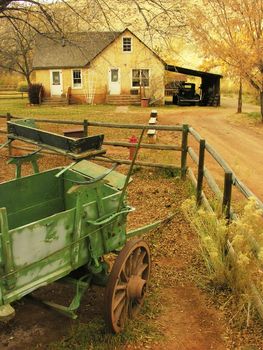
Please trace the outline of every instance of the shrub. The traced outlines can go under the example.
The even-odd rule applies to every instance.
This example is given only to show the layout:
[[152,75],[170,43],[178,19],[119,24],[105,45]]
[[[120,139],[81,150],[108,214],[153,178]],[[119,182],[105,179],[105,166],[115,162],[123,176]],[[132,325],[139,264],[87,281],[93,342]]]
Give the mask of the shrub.
[[31,104],[39,104],[39,94],[41,90],[42,92],[42,84],[31,84],[28,89],[28,94],[29,100]]
[[250,305],[254,306],[263,320],[263,304],[262,300],[263,288],[262,276],[263,274],[263,225],[262,210],[258,209],[255,199],[250,198],[241,215],[235,220],[228,225],[224,219],[217,218],[216,213],[209,213],[202,209],[197,209],[194,198],[183,203],[183,210],[188,219],[197,232],[199,239],[203,258],[208,269],[210,280],[214,283],[216,287],[228,287],[234,292],[240,305],[240,310],[245,310],[247,304],[247,324],[250,317],[251,310]]
[[209,273],[209,277],[216,286],[223,287],[228,284],[229,274],[229,265],[228,258],[225,253],[226,249],[227,231],[226,223],[224,219],[218,219],[215,213],[206,212],[203,208],[196,209],[195,199],[193,198],[185,201],[182,207],[187,218],[198,234],[201,249],[203,258]]
[[246,290],[249,293],[248,289],[252,282],[256,285],[259,291],[263,292],[262,278],[263,270],[262,272],[263,256],[263,227],[262,210],[258,209],[255,201],[252,197],[245,207],[242,215],[237,220],[233,221],[229,227],[229,239],[235,252],[235,256],[234,267],[231,275],[233,287],[240,291]]

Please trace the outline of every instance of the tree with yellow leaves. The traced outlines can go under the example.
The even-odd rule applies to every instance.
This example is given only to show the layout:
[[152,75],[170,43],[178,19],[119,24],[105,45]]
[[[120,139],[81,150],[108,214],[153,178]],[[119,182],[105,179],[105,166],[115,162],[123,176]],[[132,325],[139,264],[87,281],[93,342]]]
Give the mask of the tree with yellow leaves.
[[260,99],[262,123],[263,121],[263,0],[197,0],[194,5],[191,2],[191,12],[188,8],[189,22],[194,37],[205,54],[210,57],[216,58],[220,61],[225,63],[233,73],[245,80],[259,93]]

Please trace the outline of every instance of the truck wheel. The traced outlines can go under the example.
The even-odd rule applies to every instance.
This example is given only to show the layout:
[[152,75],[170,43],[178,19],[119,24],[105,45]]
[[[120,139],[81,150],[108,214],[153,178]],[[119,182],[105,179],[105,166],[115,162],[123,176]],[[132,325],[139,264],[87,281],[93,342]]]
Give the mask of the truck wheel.
[[150,273],[150,267],[151,265],[149,248],[146,242],[140,239],[132,239],[126,243],[125,247],[122,249],[115,262],[109,277],[105,292],[105,298],[104,302],[105,312],[105,320],[109,330],[115,333],[119,333],[124,329],[125,323],[129,318],[133,318],[138,312],[143,302]]

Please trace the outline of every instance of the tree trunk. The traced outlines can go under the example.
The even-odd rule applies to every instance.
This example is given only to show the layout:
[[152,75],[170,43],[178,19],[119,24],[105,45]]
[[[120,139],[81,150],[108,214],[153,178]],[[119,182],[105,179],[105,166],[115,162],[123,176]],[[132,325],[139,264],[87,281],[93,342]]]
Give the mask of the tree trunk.
[[263,121],[263,91],[260,91],[260,104],[261,118],[262,123]]
[[240,78],[239,88],[238,99],[238,104],[237,113],[242,113],[242,79]]
[[25,74],[25,76],[28,86],[31,85],[30,74],[29,75]]

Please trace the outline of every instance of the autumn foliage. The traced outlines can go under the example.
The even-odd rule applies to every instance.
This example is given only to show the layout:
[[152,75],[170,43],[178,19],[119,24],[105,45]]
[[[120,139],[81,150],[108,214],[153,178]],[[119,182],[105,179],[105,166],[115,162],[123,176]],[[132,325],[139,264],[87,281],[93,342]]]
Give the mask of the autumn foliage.
[[191,4],[188,10],[189,22],[193,35],[199,46],[207,57],[218,59],[219,62],[226,64],[231,72],[249,83],[252,87],[258,91],[261,103],[261,113],[263,121],[263,16],[263,0],[202,0],[197,2],[195,6]]

